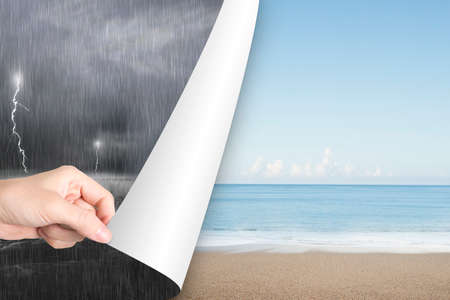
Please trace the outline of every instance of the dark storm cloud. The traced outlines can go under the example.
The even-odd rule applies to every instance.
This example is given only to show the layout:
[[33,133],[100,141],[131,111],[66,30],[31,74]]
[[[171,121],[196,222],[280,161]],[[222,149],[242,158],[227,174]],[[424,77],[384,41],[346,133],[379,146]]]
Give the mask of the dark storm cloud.
[[100,152],[101,171],[136,173],[144,163],[182,91],[194,67],[213,25],[221,4],[222,0],[160,0],[156,1],[141,0],[127,1],[73,0],[69,1],[1,0],[0,8],[0,169],[21,169],[15,140],[11,135],[10,111],[14,85],[11,79],[14,73],[21,71],[25,82],[18,98],[32,111],[18,110],[17,117],[18,129],[22,134],[30,168],[35,171],[52,168],[62,164],[74,164],[87,172],[95,168],[95,150],[92,143],[98,139],[102,141]]

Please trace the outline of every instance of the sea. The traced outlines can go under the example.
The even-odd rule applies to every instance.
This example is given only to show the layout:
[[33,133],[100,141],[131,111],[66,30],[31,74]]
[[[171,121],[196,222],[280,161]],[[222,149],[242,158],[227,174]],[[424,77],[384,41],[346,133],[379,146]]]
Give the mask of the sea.
[[435,253],[450,252],[450,186],[345,185],[250,185],[231,184],[215,186],[196,249],[202,251],[253,251],[286,252],[325,251],[351,253],[355,252],[422,253]]

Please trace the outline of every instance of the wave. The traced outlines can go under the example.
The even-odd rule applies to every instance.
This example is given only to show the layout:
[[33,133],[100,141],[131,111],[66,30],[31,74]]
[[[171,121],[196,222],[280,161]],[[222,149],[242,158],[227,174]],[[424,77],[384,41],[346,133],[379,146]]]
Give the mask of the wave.
[[258,251],[281,252],[298,252],[319,251],[353,253],[450,253],[450,232],[286,232],[264,231],[218,231],[204,230],[201,234],[196,248],[201,251]]

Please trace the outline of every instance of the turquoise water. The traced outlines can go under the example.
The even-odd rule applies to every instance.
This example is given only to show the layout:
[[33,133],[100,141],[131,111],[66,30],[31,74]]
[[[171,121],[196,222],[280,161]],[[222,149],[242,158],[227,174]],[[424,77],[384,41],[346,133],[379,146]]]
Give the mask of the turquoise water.
[[383,186],[343,185],[216,185],[205,220],[198,246],[202,248],[229,247],[252,249],[256,247],[284,250],[324,250],[411,252],[435,251],[440,252],[450,252],[450,186]]

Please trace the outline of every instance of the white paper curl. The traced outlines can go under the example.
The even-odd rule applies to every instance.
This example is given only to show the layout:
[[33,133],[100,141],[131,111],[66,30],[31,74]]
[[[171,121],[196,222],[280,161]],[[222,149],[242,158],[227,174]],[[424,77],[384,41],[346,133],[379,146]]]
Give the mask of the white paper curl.
[[258,0],[225,0],[200,58],[173,112],[147,161],[109,227],[113,234],[112,246],[153,268],[171,279],[181,288],[184,281],[208,205],[228,136],[245,71],[254,31],[258,8]]

